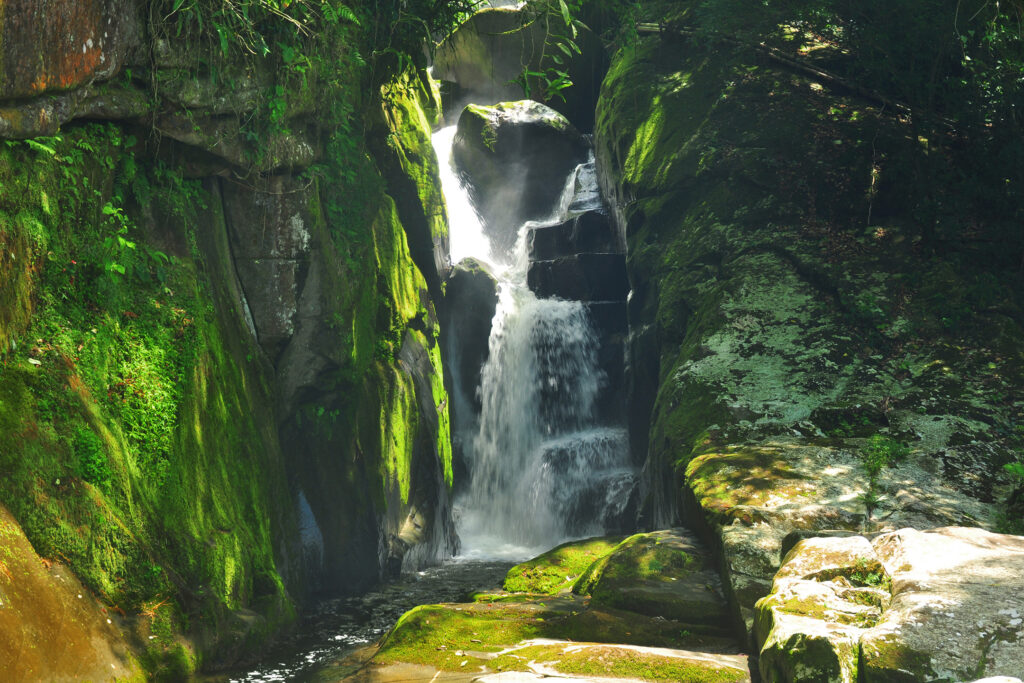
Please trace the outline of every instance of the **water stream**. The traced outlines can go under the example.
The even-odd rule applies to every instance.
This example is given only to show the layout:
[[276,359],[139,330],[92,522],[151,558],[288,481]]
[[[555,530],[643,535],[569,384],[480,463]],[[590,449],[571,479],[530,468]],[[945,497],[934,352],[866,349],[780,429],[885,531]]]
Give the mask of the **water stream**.
[[[407,575],[364,595],[323,601],[306,615],[292,636],[279,642],[256,666],[244,671],[204,678],[209,682],[311,681],[322,671],[343,675],[337,664],[353,651],[379,639],[404,612],[420,604],[465,600],[475,590],[498,590],[510,565],[542,552],[567,539],[602,534],[610,517],[622,512],[636,478],[629,462],[626,430],[598,421],[595,408],[606,379],[598,361],[599,342],[583,302],[537,298],[527,286],[529,231],[601,206],[592,162],[577,167],[566,180],[561,199],[546,221],[521,224],[512,250],[496,254],[465,191],[449,162],[455,127],[440,130],[434,136],[449,213],[452,263],[471,256],[487,264],[497,277],[499,299],[488,345],[490,355],[481,373],[479,418],[470,421],[466,443],[471,482],[454,507],[463,554],[438,567]],[[456,406],[470,403],[453,396]]]
[[503,252],[491,243],[450,160],[455,126],[441,130],[434,136],[449,213],[452,263],[470,256],[489,265],[498,281],[498,300],[479,388],[481,411],[470,438],[464,439],[470,482],[467,490],[455,503],[456,520],[464,554],[470,557],[520,559],[543,551],[567,539],[604,533],[608,516],[624,505],[633,481],[625,429],[599,424],[595,408],[606,379],[598,361],[598,340],[583,302],[538,297],[527,287],[529,231],[558,224],[574,216],[601,208],[593,161],[579,166],[566,178],[561,198],[546,220],[522,222],[511,250]]

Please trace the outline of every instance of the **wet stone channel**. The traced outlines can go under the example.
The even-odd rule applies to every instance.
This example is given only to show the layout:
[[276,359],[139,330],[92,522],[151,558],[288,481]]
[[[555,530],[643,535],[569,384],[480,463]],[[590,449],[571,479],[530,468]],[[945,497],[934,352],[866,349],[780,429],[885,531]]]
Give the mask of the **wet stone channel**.
[[291,635],[280,639],[261,661],[241,671],[228,672],[202,678],[203,683],[266,683],[282,681],[298,681],[337,680],[346,674],[339,664],[347,655],[380,639],[406,611],[423,604],[466,601],[474,592],[499,590],[512,562],[465,560],[456,559],[440,566],[405,575],[393,582],[382,585],[364,595],[323,600],[304,615]]

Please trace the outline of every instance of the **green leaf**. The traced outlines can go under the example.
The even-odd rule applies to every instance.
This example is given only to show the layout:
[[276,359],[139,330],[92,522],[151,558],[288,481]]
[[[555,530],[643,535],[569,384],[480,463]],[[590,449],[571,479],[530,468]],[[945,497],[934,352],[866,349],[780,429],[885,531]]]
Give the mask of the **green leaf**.
[[568,7],[566,4],[565,0],[559,0],[559,3],[562,17],[564,21],[567,26],[571,26],[572,20]]
[[44,152],[52,156],[56,156],[57,153],[56,150],[35,140],[27,139],[25,141],[32,150]]

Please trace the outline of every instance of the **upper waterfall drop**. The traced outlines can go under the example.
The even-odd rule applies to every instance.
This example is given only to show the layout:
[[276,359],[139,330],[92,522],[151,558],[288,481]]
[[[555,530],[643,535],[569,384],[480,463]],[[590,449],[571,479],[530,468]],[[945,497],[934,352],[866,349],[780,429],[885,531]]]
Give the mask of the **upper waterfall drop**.
[[[601,423],[597,404],[608,379],[600,364],[600,342],[591,321],[588,306],[581,301],[537,297],[528,284],[531,234],[602,206],[592,156],[564,177],[562,190],[545,219],[519,222],[512,249],[497,249],[451,162],[455,126],[435,132],[434,142],[441,168],[442,182],[449,209],[452,263],[471,256],[490,265],[497,280],[498,302],[491,326],[487,360],[481,371],[478,391],[479,413],[463,446],[470,482],[456,502],[457,526],[465,556],[522,559],[570,538],[606,533],[609,515],[622,514],[636,478],[630,463],[626,429]],[[507,174],[501,191],[521,180],[518,173]],[[518,214],[510,207],[510,218]]]

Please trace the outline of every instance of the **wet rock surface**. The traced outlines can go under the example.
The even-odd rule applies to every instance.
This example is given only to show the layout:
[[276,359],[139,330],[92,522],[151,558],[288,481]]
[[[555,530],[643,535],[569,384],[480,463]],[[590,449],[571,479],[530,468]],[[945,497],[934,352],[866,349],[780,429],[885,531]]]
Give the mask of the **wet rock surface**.
[[470,183],[470,195],[484,222],[495,253],[504,253],[512,247],[522,221],[545,219],[554,212],[564,189],[565,179],[577,165],[586,161],[589,145],[580,133],[560,114],[540,103],[526,100],[485,107],[470,105],[460,115],[453,150],[453,161]]
[[[594,539],[568,543],[509,570],[504,587],[520,592],[478,593],[470,603],[424,605],[404,615],[376,649],[349,660],[348,681],[394,681],[403,676],[426,680],[471,681],[534,680],[540,677],[557,680],[692,680],[740,683],[751,681],[747,661],[719,620],[728,612],[719,592],[708,553],[693,539],[677,529],[633,536],[617,544],[615,539]],[[337,680],[327,668],[321,680]]]
[[[523,98],[523,87],[517,82],[525,69],[536,72],[557,65],[552,59],[555,48],[544,46],[550,31],[557,33],[567,30],[559,17],[547,28],[543,19],[538,21],[529,9],[500,8],[482,10],[471,17],[440,45],[435,56],[434,77],[454,85],[450,100],[460,106],[467,101],[490,102]],[[562,113],[575,125],[585,131],[591,130],[594,122],[594,107],[601,81],[609,63],[607,53],[600,39],[588,27],[582,26],[577,29],[577,43],[581,53],[574,52],[564,65],[574,85],[562,92],[562,98],[553,97],[548,104]],[[530,77],[531,92],[543,93],[543,83],[535,77]]]
[[529,287],[541,298],[555,297],[565,299],[587,301],[624,301],[630,290],[625,267],[625,255],[610,253],[583,253],[549,260],[531,262],[528,274]]
[[608,214],[600,211],[589,211],[557,225],[532,228],[528,234],[528,254],[531,261],[542,261],[560,258],[582,253],[606,253],[621,252],[614,227]]

